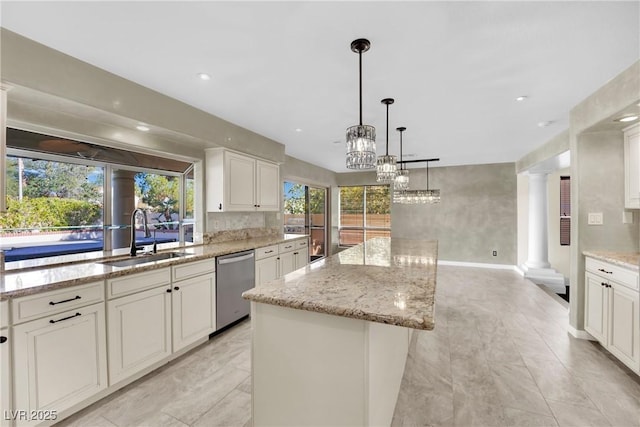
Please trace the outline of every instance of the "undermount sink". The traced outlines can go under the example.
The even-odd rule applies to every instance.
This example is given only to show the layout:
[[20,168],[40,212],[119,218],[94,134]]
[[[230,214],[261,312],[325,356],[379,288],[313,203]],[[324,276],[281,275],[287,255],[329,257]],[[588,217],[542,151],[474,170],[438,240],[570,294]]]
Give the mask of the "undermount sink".
[[166,253],[160,253],[148,255],[141,255],[137,257],[133,257],[119,260],[107,261],[100,262],[100,264],[117,267],[124,267],[148,263],[158,261],[170,259],[187,256],[192,254],[184,252],[170,252]]

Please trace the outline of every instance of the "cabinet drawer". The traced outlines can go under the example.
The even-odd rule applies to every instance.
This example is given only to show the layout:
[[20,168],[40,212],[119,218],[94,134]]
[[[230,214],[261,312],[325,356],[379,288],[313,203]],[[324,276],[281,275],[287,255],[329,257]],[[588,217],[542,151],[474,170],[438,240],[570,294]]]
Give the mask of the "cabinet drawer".
[[273,245],[269,246],[255,249],[255,259],[258,260],[263,259],[269,257],[278,255],[279,251],[279,249],[278,245]]
[[0,301],[0,328],[7,327],[9,323],[8,301],[6,300],[4,301]]
[[107,293],[107,298],[112,298],[134,293],[142,290],[151,289],[159,286],[166,285],[171,283],[171,272],[169,268],[162,268],[164,269],[153,270],[146,272],[119,277],[111,279],[107,279],[106,283]]
[[282,253],[292,251],[296,248],[296,242],[287,242],[279,244],[279,253]]
[[297,248],[304,248],[308,247],[308,239],[303,239],[295,242],[296,249]]
[[639,289],[638,273],[616,265],[591,258],[587,257],[585,261],[585,269],[601,277],[618,282],[623,285],[635,290]]
[[215,272],[215,259],[211,258],[213,259],[208,259],[175,266],[172,267],[172,277],[174,281],[181,280],[209,273]]
[[62,312],[74,308],[100,302],[104,300],[104,283],[102,281],[78,286],[14,299],[12,305],[13,310],[12,315],[13,323],[15,324]]

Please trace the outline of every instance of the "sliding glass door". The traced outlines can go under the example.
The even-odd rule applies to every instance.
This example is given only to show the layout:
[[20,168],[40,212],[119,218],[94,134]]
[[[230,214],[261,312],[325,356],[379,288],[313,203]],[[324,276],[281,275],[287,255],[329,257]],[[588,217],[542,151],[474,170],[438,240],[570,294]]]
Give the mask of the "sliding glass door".
[[326,256],[326,230],[327,218],[326,202],[327,192],[326,188],[314,187],[287,181],[284,181],[284,230],[285,234],[301,234],[310,236],[310,242],[309,253],[311,261],[322,258]]

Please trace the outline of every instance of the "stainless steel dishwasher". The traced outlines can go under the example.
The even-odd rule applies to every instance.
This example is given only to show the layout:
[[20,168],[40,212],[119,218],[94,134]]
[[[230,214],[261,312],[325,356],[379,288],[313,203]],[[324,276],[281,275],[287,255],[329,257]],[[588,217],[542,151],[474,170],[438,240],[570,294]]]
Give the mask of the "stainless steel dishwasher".
[[255,269],[254,250],[239,252],[228,255],[216,257],[216,329],[220,329],[248,315],[250,311],[250,303],[241,296],[243,292],[252,288],[255,286]]

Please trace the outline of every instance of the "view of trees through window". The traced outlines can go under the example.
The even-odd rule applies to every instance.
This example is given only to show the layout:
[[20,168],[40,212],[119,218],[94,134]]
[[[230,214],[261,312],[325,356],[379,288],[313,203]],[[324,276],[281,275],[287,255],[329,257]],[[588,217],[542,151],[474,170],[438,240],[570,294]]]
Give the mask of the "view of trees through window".
[[340,246],[351,246],[376,237],[389,237],[391,224],[390,205],[390,186],[355,186],[353,187],[340,187],[340,213],[339,242]]
[[[102,164],[83,164],[66,162],[64,156],[53,160],[9,155],[6,161],[7,201],[7,212],[0,216],[1,249],[5,250],[5,259],[9,261],[104,249],[104,229],[112,229],[126,237],[126,244],[116,244],[112,247],[124,247],[129,245],[130,235],[128,213],[119,217],[114,212],[112,224],[104,224],[105,197],[111,197],[114,208],[130,194],[135,200],[135,207],[143,208],[146,212],[155,238],[162,242],[179,240],[181,182],[184,182],[185,196],[185,217],[193,219],[194,186],[192,173],[184,176],[177,174],[163,174],[144,171],[121,171],[114,168],[112,176],[124,172],[130,175],[129,185],[113,186],[108,195],[104,195],[104,178],[106,166]],[[191,225],[186,240],[192,240],[193,229]],[[131,212],[130,206],[126,211]]]

